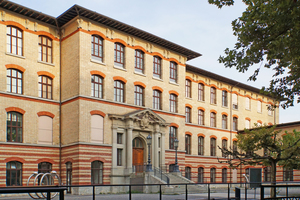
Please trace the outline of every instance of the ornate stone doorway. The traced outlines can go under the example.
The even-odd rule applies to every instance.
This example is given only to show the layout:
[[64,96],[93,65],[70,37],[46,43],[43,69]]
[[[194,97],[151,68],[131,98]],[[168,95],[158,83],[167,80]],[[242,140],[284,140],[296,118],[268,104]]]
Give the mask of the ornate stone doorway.
[[132,153],[132,165],[135,172],[143,172],[144,164],[144,148],[142,140],[139,138],[135,138],[132,143],[133,148]]

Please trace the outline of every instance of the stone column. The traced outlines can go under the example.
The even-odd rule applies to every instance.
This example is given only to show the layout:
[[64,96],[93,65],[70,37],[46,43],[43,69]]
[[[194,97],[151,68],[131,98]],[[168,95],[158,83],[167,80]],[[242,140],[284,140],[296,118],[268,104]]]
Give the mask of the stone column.
[[165,132],[161,132],[161,161],[162,169],[165,170],[165,148],[166,150],[165,144],[166,146],[165,141]]
[[159,129],[159,125],[157,124],[155,124],[155,128],[153,136],[152,135],[153,141],[152,153],[153,157],[152,155],[153,161],[153,167],[157,167],[157,168],[159,167],[158,164],[159,163],[158,158],[159,160],[158,151],[159,151],[158,149],[158,145]]
[[128,127],[130,128],[127,128],[126,139],[126,150],[127,154],[126,158],[127,164],[126,162],[127,166],[127,171],[128,169],[127,173],[131,173],[132,171],[132,132],[133,128],[132,127]]
[[112,128],[112,167],[113,169],[117,167],[117,128],[119,128],[115,125],[113,125]]

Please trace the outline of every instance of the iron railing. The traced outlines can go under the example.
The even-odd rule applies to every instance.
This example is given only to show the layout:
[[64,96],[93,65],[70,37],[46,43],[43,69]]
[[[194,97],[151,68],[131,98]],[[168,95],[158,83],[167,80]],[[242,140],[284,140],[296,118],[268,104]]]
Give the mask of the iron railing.
[[166,182],[168,185],[170,182],[169,177],[163,173],[161,169],[154,167],[154,176],[155,176]]

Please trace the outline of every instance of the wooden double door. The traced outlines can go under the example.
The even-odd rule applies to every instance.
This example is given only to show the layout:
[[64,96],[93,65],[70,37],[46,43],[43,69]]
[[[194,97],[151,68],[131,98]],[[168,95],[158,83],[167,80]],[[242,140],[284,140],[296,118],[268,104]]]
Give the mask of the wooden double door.
[[144,170],[144,149],[142,140],[139,138],[135,138],[133,141],[132,159],[132,164],[135,169],[135,172],[143,172]]

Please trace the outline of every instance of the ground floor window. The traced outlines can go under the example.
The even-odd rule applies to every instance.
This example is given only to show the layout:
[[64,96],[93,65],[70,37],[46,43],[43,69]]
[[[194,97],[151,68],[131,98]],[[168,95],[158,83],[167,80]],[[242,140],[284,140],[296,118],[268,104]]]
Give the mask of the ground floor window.
[[103,163],[100,161],[93,161],[91,164],[91,184],[103,184]]
[[9,186],[21,186],[22,184],[22,163],[16,161],[13,161],[6,163],[6,185]]

